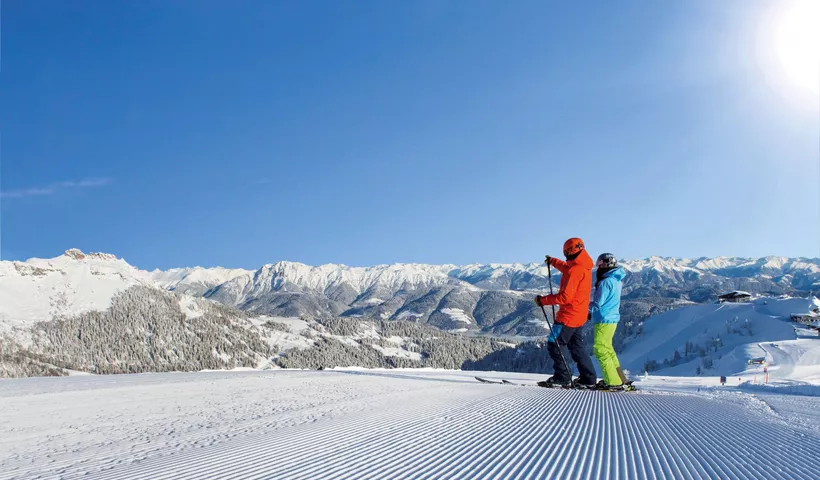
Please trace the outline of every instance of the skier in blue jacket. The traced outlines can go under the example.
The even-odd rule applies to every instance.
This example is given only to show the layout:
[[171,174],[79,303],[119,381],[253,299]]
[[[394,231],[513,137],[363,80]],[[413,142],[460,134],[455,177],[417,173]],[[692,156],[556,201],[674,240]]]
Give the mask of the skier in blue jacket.
[[593,352],[600,364],[604,379],[597,384],[598,388],[615,389],[625,388],[629,384],[621,368],[615,351],[612,345],[612,341],[620,318],[619,310],[622,287],[622,281],[626,274],[625,270],[617,264],[616,256],[605,252],[598,257],[596,264],[597,269],[594,295],[590,305],[590,316],[594,324],[594,339]]

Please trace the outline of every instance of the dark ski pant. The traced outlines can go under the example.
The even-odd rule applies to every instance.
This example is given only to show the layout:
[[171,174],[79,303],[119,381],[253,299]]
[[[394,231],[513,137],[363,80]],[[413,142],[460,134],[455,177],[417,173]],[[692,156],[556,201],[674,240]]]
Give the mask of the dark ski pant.
[[554,375],[557,381],[561,383],[566,383],[572,380],[571,374],[565,366],[561,356],[560,349],[564,348],[565,356],[567,350],[563,347],[568,347],[571,358],[577,365],[580,376],[580,382],[583,384],[596,384],[597,377],[590,357],[585,352],[581,327],[567,327],[560,324],[555,324],[554,330],[558,345],[553,340],[552,336],[550,336],[547,348],[554,365]]

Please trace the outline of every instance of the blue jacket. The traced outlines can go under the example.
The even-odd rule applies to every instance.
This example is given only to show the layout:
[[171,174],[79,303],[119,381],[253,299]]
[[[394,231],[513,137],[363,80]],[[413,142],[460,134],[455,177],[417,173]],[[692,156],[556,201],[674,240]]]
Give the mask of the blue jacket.
[[592,301],[590,304],[590,312],[594,323],[600,323],[611,324],[618,323],[620,316],[619,312],[622,287],[622,281],[626,274],[625,270],[621,266],[606,273],[595,290]]

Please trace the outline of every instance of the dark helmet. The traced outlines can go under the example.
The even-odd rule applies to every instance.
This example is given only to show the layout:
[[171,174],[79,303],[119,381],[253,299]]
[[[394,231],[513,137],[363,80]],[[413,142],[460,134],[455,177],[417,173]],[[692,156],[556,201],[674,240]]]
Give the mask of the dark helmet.
[[596,262],[596,268],[614,268],[618,266],[617,259],[613,254],[609,253],[604,253],[599,255]]

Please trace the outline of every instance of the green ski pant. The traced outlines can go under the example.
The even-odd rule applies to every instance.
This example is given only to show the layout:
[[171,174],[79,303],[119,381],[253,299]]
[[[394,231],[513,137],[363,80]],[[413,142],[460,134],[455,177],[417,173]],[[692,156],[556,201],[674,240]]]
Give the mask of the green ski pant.
[[608,324],[604,323],[599,323],[594,325],[594,341],[593,352],[600,364],[604,380],[608,386],[614,386],[623,385],[618,372],[620,365],[616,353],[612,345],[612,341],[617,327],[617,323]]

